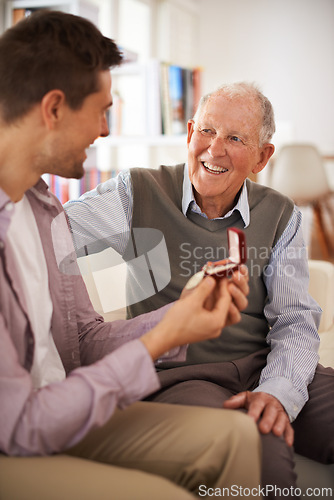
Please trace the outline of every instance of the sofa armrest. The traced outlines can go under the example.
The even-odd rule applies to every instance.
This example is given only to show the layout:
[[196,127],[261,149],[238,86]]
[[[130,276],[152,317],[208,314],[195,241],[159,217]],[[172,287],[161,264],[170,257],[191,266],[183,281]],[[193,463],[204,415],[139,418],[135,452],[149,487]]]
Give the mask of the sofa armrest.
[[312,296],[322,308],[323,312],[319,328],[319,334],[324,331],[326,331],[333,327],[334,307],[334,265],[330,262],[318,260],[309,260],[310,281],[309,286],[309,291]]
[[334,305],[334,265],[328,261],[309,260],[310,280],[309,291],[311,295],[318,303],[322,307],[323,312],[319,328],[320,344],[319,350],[320,362],[323,366],[331,367],[334,368],[334,323],[333,319]]

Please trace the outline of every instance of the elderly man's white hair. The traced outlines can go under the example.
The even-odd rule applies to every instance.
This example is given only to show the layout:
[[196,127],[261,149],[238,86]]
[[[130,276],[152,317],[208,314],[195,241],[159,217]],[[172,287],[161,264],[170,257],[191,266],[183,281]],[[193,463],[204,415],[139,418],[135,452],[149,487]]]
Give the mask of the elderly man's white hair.
[[238,83],[225,84],[219,87],[215,90],[205,95],[200,99],[198,107],[193,119],[196,122],[204,106],[211,97],[219,94],[223,94],[230,98],[247,97],[253,98],[257,101],[262,112],[262,125],[259,136],[259,145],[261,146],[270,141],[275,131],[275,124],[274,113],[272,105],[268,98],[263,95],[263,94],[255,84],[246,82],[236,82]]

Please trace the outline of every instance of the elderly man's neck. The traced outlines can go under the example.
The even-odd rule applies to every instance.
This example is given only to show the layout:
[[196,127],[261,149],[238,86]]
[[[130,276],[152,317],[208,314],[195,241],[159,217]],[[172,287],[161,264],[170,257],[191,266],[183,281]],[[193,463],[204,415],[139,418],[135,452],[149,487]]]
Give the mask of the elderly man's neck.
[[240,195],[241,190],[239,190],[237,194],[233,193],[232,194],[228,193],[221,194],[217,196],[208,197],[202,196],[194,190],[195,198],[198,205],[203,213],[205,213],[208,219],[213,219],[224,216],[234,207],[237,202]]

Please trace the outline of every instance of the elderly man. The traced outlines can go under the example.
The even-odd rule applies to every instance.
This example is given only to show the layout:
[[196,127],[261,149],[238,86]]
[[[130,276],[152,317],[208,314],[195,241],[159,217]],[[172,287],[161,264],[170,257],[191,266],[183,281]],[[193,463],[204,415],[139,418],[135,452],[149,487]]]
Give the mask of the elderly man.
[[[188,122],[188,164],[152,169],[135,169],[107,182],[66,207],[77,249],[92,248],[99,239],[102,246],[110,244],[128,260],[133,259],[133,247],[130,230],[138,228],[155,228],[163,233],[168,250],[171,269],[171,279],[168,285],[157,293],[129,306],[130,316],[154,309],[175,299],[191,275],[200,269],[207,261],[227,257],[226,229],[232,226],[245,230],[248,246],[248,265],[250,276],[250,290],[249,303],[240,323],[224,330],[218,339],[205,341],[190,347],[185,363],[169,362],[159,364],[162,389],[150,399],[154,401],[242,409],[254,418],[262,435],[263,455],[263,484],[292,489],[295,485],[292,446],[300,453],[324,462],[334,462],[334,371],[317,365],[319,338],[317,332],[321,310],[308,294],[308,276],[307,257],[302,235],[300,212],[291,200],[268,188],[252,182],[246,177],[262,170],[275,150],[270,141],[275,130],[273,110],[269,101],[255,86],[245,83],[225,85],[202,99],[194,119]],[[130,233],[115,238],[120,232],[107,215],[118,200]],[[131,291],[140,287],[140,278],[131,275],[128,286]]]
[[258,488],[260,477],[260,445],[255,424],[249,417],[228,411],[200,407],[194,412],[190,407],[137,402],[160,387],[153,361],[164,355],[176,359],[184,359],[186,344],[218,336],[225,323],[240,320],[239,309],[246,307],[247,273],[239,274],[240,286],[223,281],[218,287],[212,278],[207,279],[194,293],[163,309],[129,321],[106,323],[93,309],[77,266],[71,238],[62,207],[40,177],[47,171],[67,177],[82,177],[86,148],[100,135],[107,135],[106,112],[112,102],[109,66],[120,64],[121,56],[114,42],[106,38],[87,20],[64,13],[47,11],[34,14],[7,31],[0,39],[0,494],[2,500],[48,498],[81,499],[191,499],[199,491],[225,487]]

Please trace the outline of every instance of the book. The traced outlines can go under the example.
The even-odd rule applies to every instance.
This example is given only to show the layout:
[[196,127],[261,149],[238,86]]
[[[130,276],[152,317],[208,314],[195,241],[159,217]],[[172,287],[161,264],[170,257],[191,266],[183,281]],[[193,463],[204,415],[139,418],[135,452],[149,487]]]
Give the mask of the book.
[[185,93],[185,89],[183,81],[183,71],[181,67],[174,65],[170,65],[168,69],[168,82],[169,100],[171,108],[171,131],[172,135],[177,135],[186,133],[185,120],[185,112],[184,105]]
[[63,204],[72,199],[78,199],[83,194],[96,188],[98,184],[102,183],[113,177],[117,176],[119,173],[119,169],[112,169],[108,171],[102,171],[95,167],[93,167],[86,170],[84,175],[81,179],[65,178],[56,175],[48,174],[44,174],[42,177],[48,185],[51,192],[56,195],[60,202]]
[[194,69],[183,68],[179,66],[161,63],[161,105],[162,127],[162,133],[168,135],[174,135],[185,134],[187,131],[187,123],[189,119],[193,118],[195,112],[201,95],[201,70],[198,68]]
[[193,113],[195,113],[197,109],[202,93],[201,84],[201,77],[202,69],[198,67],[193,69],[193,78],[192,76],[193,84]]
[[193,77],[193,70],[189,69],[183,69],[183,104],[184,110],[185,130],[185,134],[186,132],[187,124],[188,120],[192,119],[194,114],[194,100]]
[[161,63],[160,72],[161,77],[160,79],[161,83],[160,88],[161,103],[162,125],[162,134],[167,135],[172,135],[172,109],[169,90],[169,75],[168,77],[169,69],[169,65],[166,63]]

